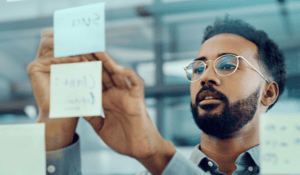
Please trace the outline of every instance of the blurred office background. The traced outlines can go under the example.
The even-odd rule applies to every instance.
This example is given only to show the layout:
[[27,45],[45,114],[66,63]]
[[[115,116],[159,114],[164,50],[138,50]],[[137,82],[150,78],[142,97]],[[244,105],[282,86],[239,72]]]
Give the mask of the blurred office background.
[[[61,9],[101,2],[106,2],[106,44],[107,52],[121,65],[134,68],[145,81],[146,89],[146,102],[149,114],[164,138],[170,140],[188,157],[195,145],[200,142],[200,132],[194,123],[190,110],[189,82],[185,78],[183,68],[195,58],[200,47],[205,27],[215,21],[216,17],[223,17],[228,14],[233,18],[240,18],[260,29],[265,30],[272,39],[276,41],[284,52],[286,59],[288,74],[287,88],[279,101],[269,113],[298,113],[300,104],[300,12],[300,2],[296,0],[189,0],[111,0],[104,1],[96,0],[39,0],[15,1],[8,2],[1,0],[0,6],[0,124],[25,123],[34,123],[37,117],[38,112],[28,76],[26,70],[27,65],[34,60],[40,40],[40,34],[43,29],[52,28],[54,11]],[[84,175],[109,174],[133,174],[145,168],[133,159],[120,155],[110,150],[97,136],[85,121],[80,119],[77,131],[81,137],[82,170]]]

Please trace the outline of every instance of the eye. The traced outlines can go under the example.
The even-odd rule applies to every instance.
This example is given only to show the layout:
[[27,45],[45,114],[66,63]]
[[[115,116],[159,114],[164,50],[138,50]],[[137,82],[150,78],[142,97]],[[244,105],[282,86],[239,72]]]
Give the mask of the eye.
[[232,63],[226,62],[227,63],[222,63],[218,65],[218,69],[221,70],[234,70],[236,67],[236,65]]
[[205,68],[202,66],[200,66],[196,68],[194,70],[195,75],[196,74],[202,74],[203,73]]

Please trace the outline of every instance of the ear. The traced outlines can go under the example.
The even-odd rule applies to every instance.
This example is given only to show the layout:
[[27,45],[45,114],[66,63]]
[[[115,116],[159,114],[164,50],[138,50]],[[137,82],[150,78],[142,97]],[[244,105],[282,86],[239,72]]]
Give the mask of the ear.
[[276,100],[278,96],[279,92],[279,88],[277,83],[273,81],[271,82],[266,84],[265,89],[263,93],[262,99],[261,101],[264,106],[269,106],[273,104]]

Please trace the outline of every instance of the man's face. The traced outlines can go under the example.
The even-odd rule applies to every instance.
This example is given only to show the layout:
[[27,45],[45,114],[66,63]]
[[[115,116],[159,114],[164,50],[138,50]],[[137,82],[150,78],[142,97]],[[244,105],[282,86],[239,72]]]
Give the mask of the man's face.
[[[249,40],[234,34],[219,34],[204,42],[197,56],[198,58],[203,57],[205,58],[204,62],[208,61],[208,66],[199,81],[191,83],[191,108],[196,123],[201,130],[208,135],[210,135],[220,139],[232,138],[236,136],[237,132],[253,119],[257,109],[260,99],[261,90],[260,86],[264,81],[256,71],[242,59],[239,59],[239,66],[235,73],[229,76],[221,76],[216,73],[213,67],[214,66],[213,62],[222,54],[229,53],[245,57],[255,68],[260,69],[255,58],[257,53],[257,46]],[[208,98],[203,100],[203,96]],[[208,99],[212,97],[215,99]]]

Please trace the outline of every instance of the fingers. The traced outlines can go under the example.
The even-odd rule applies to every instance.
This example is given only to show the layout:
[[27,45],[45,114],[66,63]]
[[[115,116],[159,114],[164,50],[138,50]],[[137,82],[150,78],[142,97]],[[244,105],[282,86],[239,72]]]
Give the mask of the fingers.
[[112,57],[106,52],[96,52],[98,53],[94,53],[94,55],[98,60],[102,61],[102,65],[104,69],[108,72],[109,75],[111,75],[115,73],[117,73],[115,72],[123,66],[118,65]]
[[110,89],[112,87],[117,87],[121,89],[125,88],[130,89],[131,87],[131,83],[128,79],[128,78],[121,75],[122,74],[117,74],[109,75],[107,71],[103,70],[102,75],[102,85],[104,86],[106,90]]
[[79,56],[71,56],[73,57],[69,57],[53,58],[49,59],[49,64],[58,64],[73,63],[78,62],[83,59]]
[[122,76],[126,77],[129,81],[129,82],[127,81],[126,83],[130,83],[130,86],[144,86],[144,82],[142,78],[131,68],[122,68],[116,71],[122,75]]
[[125,88],[127,88],[125,78],[122,76],[118,74],[114,74],[113,76],[112,74],[113,83],[114,81],[115,85],[122,89]]
[[115,84],[112,79],[110,75],[108,73],[104,68],[103,66],[102,71],[102,83],[104,87],[105,85],[106,89],[112,88],[111,87],[115,86]]
[[53,38],[49,37],[43,37],[42,39],[41,37],[41,42],[40,47],[44,49],[52,49],[53,51],[54,46],[54,42]]
[[52,37],[53,39],[54,34],[54,30],[52,29],[45,29],[47,30],[43,30],[41,34],[41,37]]
[[111,56],[106,52],[96,52],[98,53],[94,53],[95,57],[99,60],[102,61],[103,68],[103,72],[102,81],[104,85],[107,89],[111,88],[112,86],[116,86],[119,88],[129,88],[129,89],[133,86],[142,87],[144,86],[144,82],[142,78],[131,68],[125,68],[117,64]]
[[78,56],[73,56],[75,57],[69,57],[53,58],[54,57],[47,59],[43,59],[36,61],[46,66],[49,66],[53,64],[58,64],[73,63],[78,62],[82,59]]
[[130,84],[127,78],[118,73],[123,67],[117,64],[111,56],[106,52],[96,52],[98,53],[94,53],[95,57],[99,60],[102,61],[103,69],[103,73],[102,71],[103,76],[102,77],[102,81],[104,85],[107,89],[111,88],[112,86],[116,86],[120,88],[130,88]]
[[117,74],[109,75],[107,71],[103,70],[102,73],[102,84],[108,89],[112,87],[113,86],[117,86],[119,88],[125,88],[127,87],[126,82],[124,77],[123,77],[119,74]]
[[[50,56],[52,55],[52,58],[53,56],[53,50],[54,46],[53,35],[53,30],[44,30],[41,35],[41,40],[38,50],[37,54],[36,59],[42,59],[42,57],[46,56]],[[45,55],[45,54],[49,54],[50,51],[50,53],[51,55]]]
[[131,77],[129,78],[118,73],[123,67],[118,65],[110,55],[106,52],[100,52],[93,54],[88,54],[80,55],[80,60],[78,60],[78,56],[76,57],[53,58],[54,56],[54,52],[53,29],[49,29],[51,30],[44,30],[41,35],[41,41],[38,52],[37,57],[38,60],[44,59],[48,58],[48,60],[42,62],[47,65],[69,63],[83,61],[85,62],[90,61],[95,61],[99,60],[102,61],[103,69],[103,75],[102,80],[104,89],[108,89],[112,87],[112,86],[116,86],[120,88],[130,88],[132,83],[133,84],[137,84],[131,82],[130,78],[131,79],[135,81],[135,79]]
[[97,61],[99,60],[95,57],[94,56],[93,54],[82,54],[84,55],[80,55],[80,56],[84,62],[91,61]]
[[124,81],[126,88],[130,89],[131,87],[131,83],[126,76],[124,79]]
[[95,58],[101,61],[102,61],[102,84],[108,89],[114,86],[118,86],[120,88],[124,88],[124,83],[122,83],[122,79],[119,74],[114,74],[117,72],[113,69],[119,68],[119,66],[109,54],[105,52],[96,52],[98,53],[94,53]]
[[45,51],[39,58],[36,59],[41,59],[50,58],[54,58],[54,51],[52,50],[47,50],[49,51]]
[[[112,82],[114,82],[114,85],[110,84],[110,85],[107,89],[111,88],[111,86],[114,86],[120,89],[125,89],[123,88],[129,89],[131,95],[134,96],[144,96],[144,82],[142,78],[131,68],[123,68],[121,69],[116,71],[116,73],[111,76]],[[104,82],[103,84],[105,84]]]
[[144,97],[144,82],[142,78],[131,68],[124,68],[119,71],[119,73],[126,78],[124,82],[127,88],[130,89],[130,93],[133,97],[134,96]]

